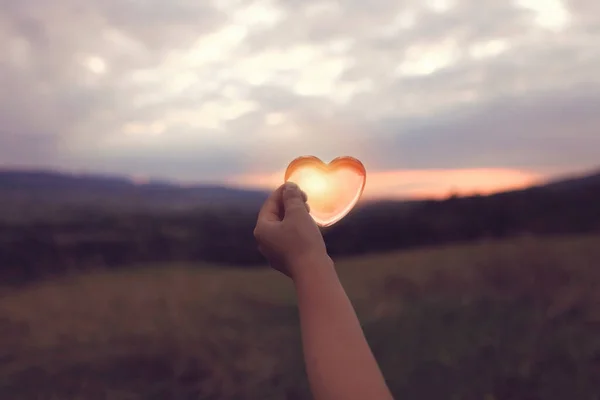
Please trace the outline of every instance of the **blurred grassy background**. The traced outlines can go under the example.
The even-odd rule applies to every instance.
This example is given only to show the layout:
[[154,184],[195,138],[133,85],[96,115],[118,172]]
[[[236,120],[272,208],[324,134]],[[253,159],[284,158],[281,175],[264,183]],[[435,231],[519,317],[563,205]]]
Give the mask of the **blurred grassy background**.
[[[274,271],[183,265],[148,265],[112,272],[90,272],[0,291],[0,399],[310,399],[301,352],[298,321],[292,283]],[[392,390],[397,399],[479,399],[486,400],[535,399],[600,399],[600,241],[599,235],[545,239],[523,238],[336,260],[340,276],[358,312],[366,334]]]

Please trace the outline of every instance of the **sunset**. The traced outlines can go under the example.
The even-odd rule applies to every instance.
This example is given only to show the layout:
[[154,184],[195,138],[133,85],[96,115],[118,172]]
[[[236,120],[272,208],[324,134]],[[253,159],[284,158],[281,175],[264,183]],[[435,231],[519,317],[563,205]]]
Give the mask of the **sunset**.
[[[363,196],[364,199],[371,200],[384,198],[391,199],[441,198],[453,195],[484,195],[509,190],[519,189],[546,182],[552,179],[552,174],[544,174],[508,169],[494,168],[481,169],[404,170],[369,172]],[[226,181],[229,185],[244,187],[255,187],[267,189],[273,189],[280,185],[284,180],[285,169],[273,174],[257,175],[245,175]]]
[[[198,184],[247,180],[247,176],[258,176],[257,184],[284,169],[291,160],[305,154],[327,159],[348,155],[362,160],[371,174],[366,195],[385,196],[444,195],[448,190],[488,192],[597,166],[600,78],[596,67],[600,61],[595,24],[598,13],[594,1],[493,1],[484,7],[473,1],[379,1],[376,7],[365,8],[356,2],[228,1],[172,3],[58,0],[43,2],[7,1],[0,16],[0,40],[5,51],[0,73],[6,95],[0,101],[0,166],[7,168],[38,168],[162,179]],[[388,188],[381,184],[380,176],[394,177]]]

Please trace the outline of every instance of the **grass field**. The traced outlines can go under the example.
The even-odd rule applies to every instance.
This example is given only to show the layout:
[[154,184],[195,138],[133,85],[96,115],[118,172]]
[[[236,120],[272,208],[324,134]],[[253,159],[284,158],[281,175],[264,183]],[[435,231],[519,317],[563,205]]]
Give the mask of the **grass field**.
[[[204,266],[169,265],[133,268],[123,272],[96,272],[16,289],[0,290],[0,399],[310,399],[301,354],[298,322],[292,285],[286,278],[268,270],[221,269]],[[550,239],[524,238],[501,242],[423,250],[336,261],[341,278],[359,314],[367,336],[397,399],[460,399],[503,400],[563,399],[600,400],[600,236]]]

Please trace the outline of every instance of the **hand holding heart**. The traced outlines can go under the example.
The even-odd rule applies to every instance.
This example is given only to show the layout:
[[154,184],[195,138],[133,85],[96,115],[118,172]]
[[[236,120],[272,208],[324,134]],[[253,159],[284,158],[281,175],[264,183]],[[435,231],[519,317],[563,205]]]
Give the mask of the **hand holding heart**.
[[328,258],[325,244],[321,232],[309,213],[306,194],[294,183],[286,183],[273,192],[263,206],[259,214],[254,234],[261,252],[269,261],[272,267],[292,278],[296,277],[299,270],[303,268],[309,268],[313,260]]
[[333,160],[328,166],[316,157],[300,157],[290,163],[285,175],[286,183],[273,192],[261,209],[254,233],[261,252],[269,261],[274,268],[293,278],[300,269],[310,268],[314,261],[329,258],[323,238],[317,224],[324,227],[332,225],[346,216],[359,200],[365,186],[366,172],[361,162],[351,157],[341,157]]

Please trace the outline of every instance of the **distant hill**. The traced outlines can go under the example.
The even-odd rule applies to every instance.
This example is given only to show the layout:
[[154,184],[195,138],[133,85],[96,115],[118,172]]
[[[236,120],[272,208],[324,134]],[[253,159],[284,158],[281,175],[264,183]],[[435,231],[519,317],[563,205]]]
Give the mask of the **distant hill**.
[[577,189],[600,185],[600,171],[589,174],[567,178],[559,179],[548,183],[542,186],[547,189],[558,190],[564,190]]
[[[90,213],[100,212],[104,214],[158,213],[178,211],[183,213],[196,209],[234,208],[241,211],[248,210],[256,212],[270,193],[264,191],[213,185],[181,186],[172,182],[155,180],[143,183],[137,183],[130,179],[120,176],[108,176],[96,174],[74,174],[42,170],[32,170],[0,169],[0,221],[16,221],[20,222],[82,218]],[[381,212],[395,212],[399,207],[404,209],[420,203],[420,200],[403,200],[394,199],[378,201],[360,201],[355,210],[376,207]]]
[[[122,177],[95,175],[81,175],[44,171],[0,170],[0,218],[23,219],[44,217],[62,212],[71,212],[75,209],[103,209],[107,211],[132,212],[188,210],[197,208],[228,207],[243,209],[257,209],[269,194],[259,190],[241,189],[215,185],[182,186],[169,182],[155,181],[139,184]],[[541,185],[520,190],[499,193],[488,197],[511,198],[525,192],[552,192],[577,191],[600,186],[600,171],[587,175],[564,178]],[[357,210],[377,208],[379,213],[396,212],[401,209],[408,213],[413,207],[428,199],[418,200],[390,200],[372,201],[361,203]]]
[[[206,262],[240,266],[265,265],[252,234],[256,221],[256,212],[268,193],[213,186],[201,186],[189,188],[158,182],[137,185],[121,178],[67,175],[42,172],[5,172],[0,173],[0,281],[26,281],[50,274],[101,266],[115,268],[146,263],[166,262]],[[377,252],[513,237],[584,234],[600,233],[600,177],[597,173],[586,176],[563,179],[540,186],[485,196],[455,197],[426,200],[365,202],[337,224],[323,231],[329,255],[337,258]]]
[[95,175],[74,175],[56,172],[0,170],[0,204],[2,208],[2,214],[11,213],[35,212],[48,207],[99,207],[118,211],[167,210],[182,210],[203,207],[257,207],[264,201],[268,194],[262,191],[241,189],[212,185],[201,185],[190,187],[185,187],[166,182],[152,181],[142,184],[137,184],[125,178]]

